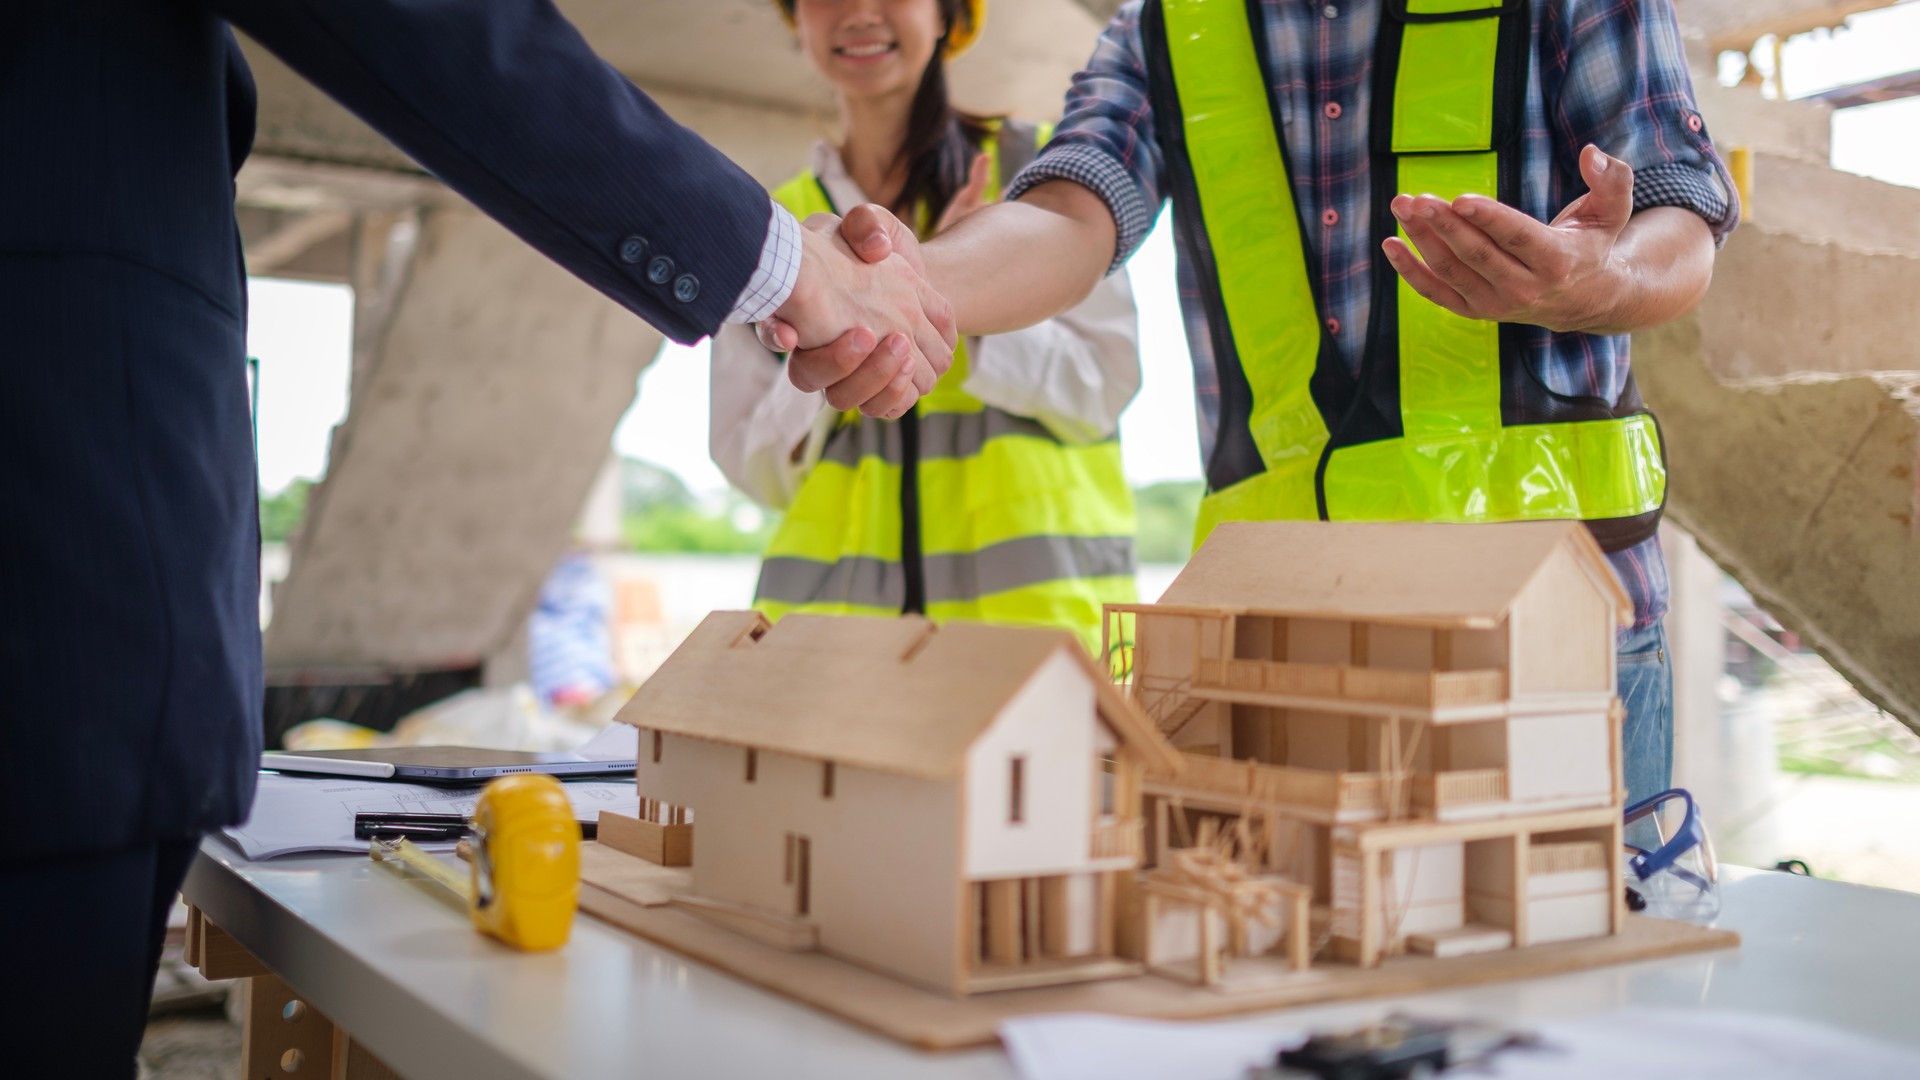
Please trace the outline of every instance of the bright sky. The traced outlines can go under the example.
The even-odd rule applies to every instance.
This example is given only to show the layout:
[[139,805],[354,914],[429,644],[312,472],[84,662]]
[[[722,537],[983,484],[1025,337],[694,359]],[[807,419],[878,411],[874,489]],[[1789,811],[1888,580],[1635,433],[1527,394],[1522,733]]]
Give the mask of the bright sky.
[[[252,278],[249,350],[261,360],[260,477],[263,491],[275,492],[297,477],[318,478],[324,471],[330,428],[346,414],[352,297],[345,287]],[[1121,422],[1126,473],[1133,484],[1200,477],[1191,390],[1191,371],[1174,288],[1171,231],[1165,216],[1128,266],[1140,318],[1144,388]],[[708,353],[704,344],[690,348],[669,345],[641,377],[641,393],[613,436],[618,452],[669,467],[698,491],[719,491],[725,482],[707,456]],[[1787,93],[1794,97],[1912,69],[1920,52],[1920,3],[1905,4],[1852,17],[1849,28],[1791,39],[1783,52]],[[1833,119],[1834,167],[1920,188],[1920,98],[1842,110]]]
[[259,481],[263,492],[275,493],[298,477],[317,479],[325,471],[331,428],[346,415],[351,351],[352,293],[349,287],[274,279],[250,278],[248,350],[259,361]]

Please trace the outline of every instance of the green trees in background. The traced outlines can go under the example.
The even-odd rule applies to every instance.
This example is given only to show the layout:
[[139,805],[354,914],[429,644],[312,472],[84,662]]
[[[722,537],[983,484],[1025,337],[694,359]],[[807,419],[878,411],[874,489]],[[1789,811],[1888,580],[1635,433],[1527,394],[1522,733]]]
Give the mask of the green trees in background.
[[690,491],[682,480],[669,470],[634,459],[621,459],[623,534],[628,548],[633,551],[714,554],[759,554],[767,545],[779,520],[779,514],[762,509],[732,490],[718,500],[704,500]]
[[[629,549],[637,551],[719,554],[760,554],[779,524],[779,514],[761,508],[733,491],[717,500],[696,495],[672,471],[634,459],[622,459],[622,489],[625,538]],[[1193,528],[1204,485],[1198,480],[1161,482],[1134,490],[1140,527],[1136,539],[1141,562],[1184,563],[1191,552]]]
[[[630,457],[621,461],[623,535],[629,551],[756,555],[763,551],[778,524],[779,514],[762,509],[734,491],[714,499],[698,496],[672,471]],[[1139,560],[1149,563],[1184,563],[1191,552],[1193,527],[1204,485],[1198,480],[1160,482],[1134,490],[1139,522],[1137,545]],[[265,542],[286,542],[304,517],[312,482],[300,478],[281,491],[260,499],[261,533]]]
[[285,543],[298,527],[305,515],[312,481],[305,479],[296,479],[277,494],[261,497],[259,507],[260,530],[263,543]]
[[1136,549],[1141,563],[1163,563],[1184,564],[1191,554],[1196,516],[1204,490],[1202,480],[1159,482],[1134,490],[1138,519]]

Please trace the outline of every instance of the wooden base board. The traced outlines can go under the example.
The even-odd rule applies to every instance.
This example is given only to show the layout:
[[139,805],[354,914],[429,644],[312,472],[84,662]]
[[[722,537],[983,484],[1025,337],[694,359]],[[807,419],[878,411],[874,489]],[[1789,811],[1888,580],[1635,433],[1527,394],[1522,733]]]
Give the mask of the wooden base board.
[[1018,1016],[1056,1012],[1093,1012],[1167,1019],[1201,1019],[1349,999],[1421,993],[1446,988],[1533,977],[1738,946],[1735,932],[1630,915],[1620,935],[1450,958],[1396,957],[1371,970],[1331,962],[1277,979],[1259,979],[1240,993],[1199,987],[1150,976],[990,993],[964,998],[942,996],[821,952],[789,952],[772,948],[671,906],[626,898],[620,883],[621,863],[641,862],[612,851],[583,858],[582,909],[596,917],[758,986],[906,1044],[931,1051],[993,1044],[999,1022]]
[[1513,940],[1512,931],[1503,928],[1471,923],[1459,929],[1427,934],[1414,934],[1409,937],[1408,944],[1412,952],[1442,958],[1504,950],[1511,947]]

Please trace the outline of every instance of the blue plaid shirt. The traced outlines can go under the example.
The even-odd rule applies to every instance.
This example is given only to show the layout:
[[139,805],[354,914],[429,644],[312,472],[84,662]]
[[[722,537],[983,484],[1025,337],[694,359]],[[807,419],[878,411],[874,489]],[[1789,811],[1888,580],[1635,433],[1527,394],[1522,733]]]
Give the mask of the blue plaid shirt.
[[[1722,240],[1738,220],[1733,184],[1712,146],[1695,103],[1673,10],[1668,0],[1532,0],[1532,50],[1524,119],[1520,209],[1546,222],[1586,190],[1576,162],[1583,146],[1593,143],[1635,168],[1635,210],[1659,205],[1693,209]],[[1309,244],[1328,326],[1350,370],[1358,373],[1367,332],[1376,250],[1370,218],[1371,181],[1368,130],[1375,35],[1381,12],[1380,0],[1263,0],[1264,28],[1278,69],[1269,72],[1303,218],[1318,224]],[[1112,210],[1118,233],[1116,270],[1145,238],[1169,189],[1164,155],[1156,140],[1139,18],[1141,1],[1131,0],[1111,20],[1086,67],[1075,76],[1055,139],[1011,185],[1010,199],[1046,179],[1070,179],[1098,193]],[[1527,328],[1534,367],[1555,392],[1616,400],[1629,370],[1629,339]],[[1220,391],[1196,281],[1184,262],[1177,275],[1195,377],[1202,460],[1212,455]],[[1612,555],[1613,563],[1635,603],[1636,630],[1654,624],[1667,610],[1668,577],[1656,538]]]

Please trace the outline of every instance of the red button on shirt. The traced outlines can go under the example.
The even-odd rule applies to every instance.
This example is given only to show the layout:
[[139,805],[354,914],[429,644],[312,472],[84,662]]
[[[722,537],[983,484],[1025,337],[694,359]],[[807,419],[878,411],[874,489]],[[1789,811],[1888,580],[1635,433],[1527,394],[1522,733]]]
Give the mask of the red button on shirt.
[[1702,120],[1698,114],[1689,114],[1686,121],[1689,131],[1698,132],[1702,129]]
[[1342,107],[1336,102],[1328,102],[1324,108],[1324,115],[1331,120],[1337,120],[1342,114]]
[[1339,214],[1337,210],[1331,209],[1326,209],[1322,214],[1321,219],[1324,225],[1329,227],[1335,225],[1339,220]]
[[1326,326],[1329,332],[1337,335],[1340,330],[1340,320],[1336,317],[1329,317],[1326,321]]

